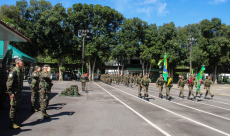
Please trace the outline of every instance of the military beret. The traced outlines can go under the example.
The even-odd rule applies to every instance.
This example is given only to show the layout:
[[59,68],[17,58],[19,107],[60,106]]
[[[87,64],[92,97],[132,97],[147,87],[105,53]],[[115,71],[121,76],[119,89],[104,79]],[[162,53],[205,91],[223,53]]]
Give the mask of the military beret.
[[35,69],[38,69],[39,67],[40,66],[35,66]]
[[16,58],[15,60],[15,64],[16,63],[24,60],[20,58]]

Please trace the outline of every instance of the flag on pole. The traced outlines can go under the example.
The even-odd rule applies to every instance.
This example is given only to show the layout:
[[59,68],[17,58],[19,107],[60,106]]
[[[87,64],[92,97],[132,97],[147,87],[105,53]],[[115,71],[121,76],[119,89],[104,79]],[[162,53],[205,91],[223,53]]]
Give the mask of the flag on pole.
[[204,73],[205,67],[203,65],[201,69],[199,72],[196,77],[197,81],[197,91],[198,93],[202,82],[203,71]]
[[161,59],[158,64],[158,67],[164,60],[163,73],[163,77],[166,82],[167,82],[168,75],[167,68],[167,55],[164,55],[164,59]]

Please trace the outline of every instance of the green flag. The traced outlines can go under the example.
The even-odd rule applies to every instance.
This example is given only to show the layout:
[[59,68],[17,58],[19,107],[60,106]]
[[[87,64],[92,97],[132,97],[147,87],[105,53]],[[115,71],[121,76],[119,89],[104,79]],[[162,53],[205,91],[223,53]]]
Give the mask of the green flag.
[[167,68],[167,55],[164,55],[164,58],[159,61],[158,66],[162,63],[160,62],[163,62],[163,60],[164,60],[163,72],[163,77],[166,82],[167,82],[168,75]]
[[199,72],[196,77],[197,81],[197,91],[198,93],[202,82],[203,71],[204,73],[205,67],[203,65],[201,69]]

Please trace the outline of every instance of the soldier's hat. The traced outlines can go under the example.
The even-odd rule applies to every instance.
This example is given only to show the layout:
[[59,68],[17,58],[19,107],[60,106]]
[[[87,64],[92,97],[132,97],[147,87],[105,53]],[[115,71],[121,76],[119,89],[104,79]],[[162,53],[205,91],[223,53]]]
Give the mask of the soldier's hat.
[[23,59],[19,58],[15,58],[15,63],[17,63],[21,61],[23,61]]
[[38,69],[39,67],[40,66],[35,66],[35,69]]
[[160,74],[160,76],[163,76],[163,74]]

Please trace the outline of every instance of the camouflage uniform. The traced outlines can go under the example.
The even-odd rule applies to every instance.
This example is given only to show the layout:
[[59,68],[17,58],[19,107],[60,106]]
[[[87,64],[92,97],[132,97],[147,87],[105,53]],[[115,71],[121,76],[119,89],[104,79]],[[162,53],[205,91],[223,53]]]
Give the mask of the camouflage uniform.
[[31,85],[31,111],[37,111],[37,109],[35,109],[38,99],[39,84],[40,80],[39,82],[39,72],[33,72],[31,75],[31,77],[32,81],[30,87]]
[[141,80],[142,80],[140,76],[138,77],[137,78],[138,91],[138,97],[141,97],[141,89],[142,91]]
[[144,78],[146,77],[142,78],[141,83],[142,87],[143,85],[144,91],[144,97],[143,97],[145,100],[145,97],[148,97],[148,88],[149,84],[151,81],[151,79],[149,78]]
[[167,82],[165,86],[166,86],[166,99],[171,99],[170,94],[170,90],[173,84],[171,79],[170,83],[169,81],[170,77],[169,79],[168,77]]
[[19,105],[21,100],[23,84],[23,75],[22,70],[20,70],[17,66],[13,68],[9,74],[7,84],[7,90],[9,94],[10,97],[13,93],[14,95],[13,101],[10,102],[11,107],[10,108],[10,112],[9,117],[11,121],[10,127],[11,127],[15,128],[14,127],[16,123],[15,122],[17,121],[15,121],[18,110]]
[[129,83],[132,88],[133,86],[133,84],[134,78],[135,77],[131,76],[129,78]]
[[210,86],[214,84],[213,83],[210,79],[206,79],[204,85],[206,89],[205,100],[208,94],[212,97],[215,96],[211,94],[210,90]]
[[86,80],[86,76],[84,75],[82,75],[80,79],[82,84],[82,92],[84,90],[85,91]]
[[46,72],[42,71],[39,76],[40,80],[39,86],[40,92],[40,104],[42,113],[42,117],[45,118],[50,118],[48,114],[47,115],[46,110],[48,106],[50,93],[51,93],[51,87],[53,86],[51,76],[51,72]]
[[184,96],[183,92],[186,81],[187,80],[182,79],[184,80],[180,79],[178,82],[178,87],[180,87],[180,91],[179,96],[180,97],[181,93],[183,98]]
[[162,78],[158,78],[156,82],[156,85],[158,85],[159,91],[159,97],[160,97],[164,96],[162,94],[163,86],[165,82],[166,81]]
[[[193,90],[194,82],[194,77],[190,84],[188,84],[189,92],[187,99],[189,99],[190,95],[191,95],[191,93],[194,98],[195,99],[196,98],[192,91]],[[188,82],[192,79],[190,78],[186,81]]]
[[[201,91],[198,92],[196,91],[196,97],[197,97],[197,94],[200,94],[200,98],[202,95]],[[195,86],[197,88],[197,81],[195,80],[194,82],[195,82]],[[201,85],[203,83],[203,80],[201,81]],[[197,90],[197,89],[196,89]]]

